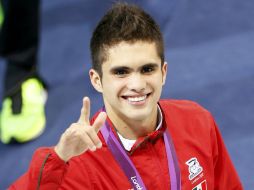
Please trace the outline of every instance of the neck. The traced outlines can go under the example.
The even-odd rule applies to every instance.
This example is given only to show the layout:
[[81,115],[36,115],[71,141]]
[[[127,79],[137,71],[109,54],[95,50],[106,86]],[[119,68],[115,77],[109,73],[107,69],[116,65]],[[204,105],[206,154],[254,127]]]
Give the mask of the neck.
[[157,111],[155,111],[153,115],[146,118],[147,119],[139,120],[135,120],[128,118],[118,116],[120,115],[113,112],[107,112],[108,116],[116,129],[118,133],[120,133],[124,138],[134,140],[139,138],[145,136],[155,130],[158,116]]

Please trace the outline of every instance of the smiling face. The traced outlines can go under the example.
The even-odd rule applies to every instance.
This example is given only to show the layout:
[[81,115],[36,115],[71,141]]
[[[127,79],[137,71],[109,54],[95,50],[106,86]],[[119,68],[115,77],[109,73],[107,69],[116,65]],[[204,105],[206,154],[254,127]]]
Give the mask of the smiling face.
[[127,125],[134,124],[141,125],[156,124],[157,116],[157,103],[159,100],[164,82],[165,83],[167,66],[166,64],[161,65],[161,60],[157,52],[155,43],[153,43],[138,41],[139,42],[132,43],[122,42],[112,47],[107,50],[107,60],[102,65],[102,77],[101,79],[97,72],[92,69],[90,71],[90,75],[91,81],[96,90],[102,93],[107,113],[109,117],[115,125]]

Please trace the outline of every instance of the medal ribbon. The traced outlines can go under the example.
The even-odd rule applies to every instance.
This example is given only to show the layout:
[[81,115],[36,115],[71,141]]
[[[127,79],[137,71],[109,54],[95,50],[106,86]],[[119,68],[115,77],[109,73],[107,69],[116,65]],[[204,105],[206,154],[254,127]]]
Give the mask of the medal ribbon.
[[[146,188],[141,177],[136,168],[130,159],[125,150],[119,142],[115,136],[108,123],[106,121],[104,125],[100,130],[105,140],[105,141],[114,157],[117,161],[135,190],[146,190]],[[168,169],[170,177],[171,185],[170,183],[171,189],[172,190],[181,190],[181,183],[180,170],[178,164],[177,158],[173,143],[172,142],[168,131],[167,128],[163,135],[166,149],[168,164]]]

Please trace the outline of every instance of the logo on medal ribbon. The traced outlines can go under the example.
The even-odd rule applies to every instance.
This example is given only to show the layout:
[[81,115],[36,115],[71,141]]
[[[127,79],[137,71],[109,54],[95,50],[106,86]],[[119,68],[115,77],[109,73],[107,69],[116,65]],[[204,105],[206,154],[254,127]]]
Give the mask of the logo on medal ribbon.
[[203,170],[203,169],[200,165],[196,157],[194,157],[190,159],[185,163],[190,167],[188,168],[189,172],[189,180],[192,180],[200,174]]
[[143,189],[140,184],[139,184],[136,176],[132,176],[134,177],[131,177],[131,179],[137,190],[142,190]]

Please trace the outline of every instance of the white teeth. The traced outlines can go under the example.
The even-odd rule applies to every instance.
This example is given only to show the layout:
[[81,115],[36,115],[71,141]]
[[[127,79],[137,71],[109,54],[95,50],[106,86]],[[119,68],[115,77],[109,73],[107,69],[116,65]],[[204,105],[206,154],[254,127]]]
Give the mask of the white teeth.
[[145,100],[147,96],[145,95],[146,96],[134,97],[128,97],[128,101],[133,102],[137,102]]

